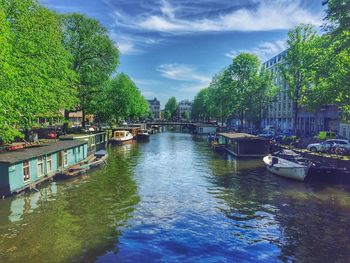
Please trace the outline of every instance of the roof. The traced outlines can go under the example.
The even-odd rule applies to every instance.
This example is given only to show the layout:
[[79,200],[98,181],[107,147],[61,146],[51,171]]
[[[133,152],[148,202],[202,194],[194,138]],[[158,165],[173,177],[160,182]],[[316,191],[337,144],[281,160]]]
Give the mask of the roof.
[[196,124],[196,126],[201,127],[213,127],[217,128],[219,126],[214,124],[208,123],[198,123],[200,124]]
[[107,132],[99,132],[97,133],[87,133],[75,134],[71,134],[61,135],[59,138],[60,140],[75,139],[89,137],[106,133]]
[[251,140],[266,140],[268,139],[258,137],[250,134],[244,133],[219,133],[219,135],[224,137],[226,138],[240,140],[246,140],[244,139]]
[[20,149],[13,151],[0,153],[0,163],[15,163],[30,159],[36,157],[60,151],[61,150],[69,149],[80,145],[86,144],[86,142],[82,141],[75,140],[73,141],[57,141],[45,144],[38,145],[33,147]]

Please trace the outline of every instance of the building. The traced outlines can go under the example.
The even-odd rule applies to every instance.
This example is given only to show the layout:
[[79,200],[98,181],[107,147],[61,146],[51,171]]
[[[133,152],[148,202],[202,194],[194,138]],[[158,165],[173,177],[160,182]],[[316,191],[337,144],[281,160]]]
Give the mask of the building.
[[89,155],[94,153],[102,149],[106,149],[106,148],[108,141],[108,137],[106,132],[99,132],[101,133],[85,134],[70,134],[58,137],[60,141],[82,141],[86,143],[87,143],[87,154]]
[[345,138],[350,140],[350,124],[348,123],[341,123],[340,126],[339,134]]
[[5,196],[20,192],[25,189],[35,187],[35,185],[46,180],[58,173],[84,160],[87,156],[87,143],[84,141],[56,141],[50,143],[22,149],[0,153],[0,195]]
[[184,119],[184,117],[183,117],[185,112],[189,112],[188,113],[189,118],[191,115],[193,102],[191,102],[188,100],[183,100],[179,102],[177,110],[178,112],[178,118],[180,119]]
[[[293,123],[293,112],[294,112],[292,100],[288,97],[288,86],[284,84],[282,77],[278,69],[279,64],[282,63],[287,51],[284,51],[270,59],[264,63],[265,68],[275,73],[275,85],[280,88],[275,101],[270,104],[265,114],[265,117],[262,121],[262,128],[271,125],[275,127],[279,130],[294,130]],[[338,107],[334,105],[321,105],[318,111],[312,112],[308,111],[304,106],[299,109],[297,124],[297,129],[300,134],[304,136],[310,136],[319,132],[320,131],[339,131],[340,112]]]
[[152,100],[147,100],[148,104],[149,104],[150,110],[152,114],[153,118],[157,120],[160,119],[160,102],[155,98]]
[[[82,111],[78,111],[74,112],[69,112],[69,120],[73,126],[74,127],[81,127],[82,125],[82,121],[83,115]],[[94,115],[86,115],[85,117],[85,121],[88,123],[93,123],[94,121]]]
[[196,124],[194,128],[194,133],[197,134],[212,134],[217,132],[218,126],[213,124],[209,124],[210,123],[206,124]]

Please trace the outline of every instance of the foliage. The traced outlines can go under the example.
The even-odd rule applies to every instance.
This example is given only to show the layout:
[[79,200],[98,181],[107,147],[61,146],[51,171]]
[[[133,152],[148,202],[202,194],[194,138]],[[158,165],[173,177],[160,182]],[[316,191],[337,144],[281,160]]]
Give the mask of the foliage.
[[313,70],[317,57],[317,50],[313,44],[319,39],[313,26],[309,25],[300,25],[289,31],[287,43],[288,45],[288,51],[285,56],[283,61],[280,65],[279,69],[284,81],[288,88],[288,94],[293,103],[293,126],[296,132],[297,128],[297,121],[300,105],[304,105],[308,103],[308,95],[310,94],[311,78],[311,71]]
[[210,91],[209,88],[204,88],[199,91],[195,97],[194,100],[192,107],[192,113],[191,111],[192,117],[191,115],[192,119],[199,120],[209,119],[211,116],[211,106],[213,102],[212,99],[209,94]]
[[73,57],[72,68],[79,76],[78,95],[80,101],[78,108],[83,111],[83,116],[87,113],[94,113],[91,106],[96,104],[92,101],[103,94],[103,83],[108,80],[110,76],[115,70],[119,61],[119,54],[117,48],[109,37],[106,29],[97,21],[79,14],[70,14],[62,16],[63,45]]
[[273,77],[272,73],[267,71],[260,65],[260,61],[254,54],[242,53],[233,59],[232,64],[228,66],[225,70],[214,76],[212,81],[208,88],[202,89],[195,97],[192,109],[192,118],[197,119],[208,119],[211,117],[216,117],[221,118],[222,122],[226,119],[231,116],[239,118],[242,124],[244,119],[258,123],[264,115],[262,115],[268,104],[274,99],[277,89],[273,84]]
[[117,123],[125,119],[136,119],[149,116],[149,106],[147,102],[130,78],[124,73],[119,73],[113,78],[107,81],[104,86],[103,90],[100,94],[98,103],[96,103],[94,111],[96,112],[96,115],[101,122],[107,122],[111,124]]
[[182,117],[183,119],[188,121],[190,119],[190,115],[188,111],[184,111],[186,112],[183,112]]
[[0,0],[0,41],[1,45],[0,76],[0,106],[2,110],[0,114],[0,137],[7,142],[13,140],[15,136],[20,135],[16,128],[20,127],[28,130],[39,116],[57,115],[61,108],[72,108],[76,103],[75,74],[70,68],[71,57],[61,44],[62,38],[58,16],[33,0]]
[[165,106],[166,119],[174,118],[176,114],[177,108],[177,102],[175,97],[171,97],[168,101]]
[[319,46],[319,52],[322,56],[318,61],[318,68],[314,71],[315,81],[319,92],[332,103],[336,102],[342,109],[345,115],[350,115],[350,94],[349,90],[350,84],[350,18],[350,0],[328,0],[324,27],[328,33],[322,36],[322,41]]
[[233,59],[232,63],[228,69],[228,74],[231,78],[233,89],[233,95],[235,99],[234,109],[241,122],[241,127],[243,124],[244,118],[247,114],[254,106],[252,98],[256,96],[255,89],[258,85],[259,70],[260,62],[256,55],[251,54],[247,53],[241,53]]

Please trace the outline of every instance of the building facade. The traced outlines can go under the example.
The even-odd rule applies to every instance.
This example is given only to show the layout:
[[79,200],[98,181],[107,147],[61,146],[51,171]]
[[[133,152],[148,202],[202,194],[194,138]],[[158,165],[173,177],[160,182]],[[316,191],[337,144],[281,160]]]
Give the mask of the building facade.
[[153,118],[157,120],[160,119],[160,103],[157,99],[157,98],[152,99],[154,100],[147,100],[148,103],[152,114]]
[[[282,63],[287,51],[284,51],[270,59],[264,63],[266,69],[274,72],[275,76],[274,82],[279,89],[275,101],[270,104],[265,114],[265,117],[262,121],[262,127],[272,126],[279,130],[294,130],[293,123],[293,112],[294,112],[292,100],[288,97],[288,87],[284,82],[282,77],[278,69],[280,63]],[[311,112],[306,109],[306,107],[301,107],[299,110],[297,122],[296,122],[298,133],[304,136],[311,136],[321,131],[339,131],[340,113],[339,108],[334,105],[322,105],[317,111]]]
[[193,102],[192,102],[188,100],[183,100],[179,102],[178,107],[178,118],[180,119],[184,119],[183,117],[186,111],[188,114],[188,116],[191,116]]

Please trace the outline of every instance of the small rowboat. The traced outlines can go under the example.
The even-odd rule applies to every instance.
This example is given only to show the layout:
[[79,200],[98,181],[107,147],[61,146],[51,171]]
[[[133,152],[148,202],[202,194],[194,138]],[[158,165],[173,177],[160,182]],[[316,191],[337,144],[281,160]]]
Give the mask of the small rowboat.
[[266,165],[267,170],[272,173],[280,176],[300,181],[304,181],[308,173],[310,166],[311,165],[305,165],[293,162],[276,156],[268,155],[263,158],[263,160]]
[[71,167],[65,171],[64,171],[59,175],[64,178],[68,178],[77,176],[87,172],[88,170],[99,167],[106,164],[108,158],[108,154],[105,150],[101,150],[97,152],[94,155],[89,157],[84,161],[78,164]]

